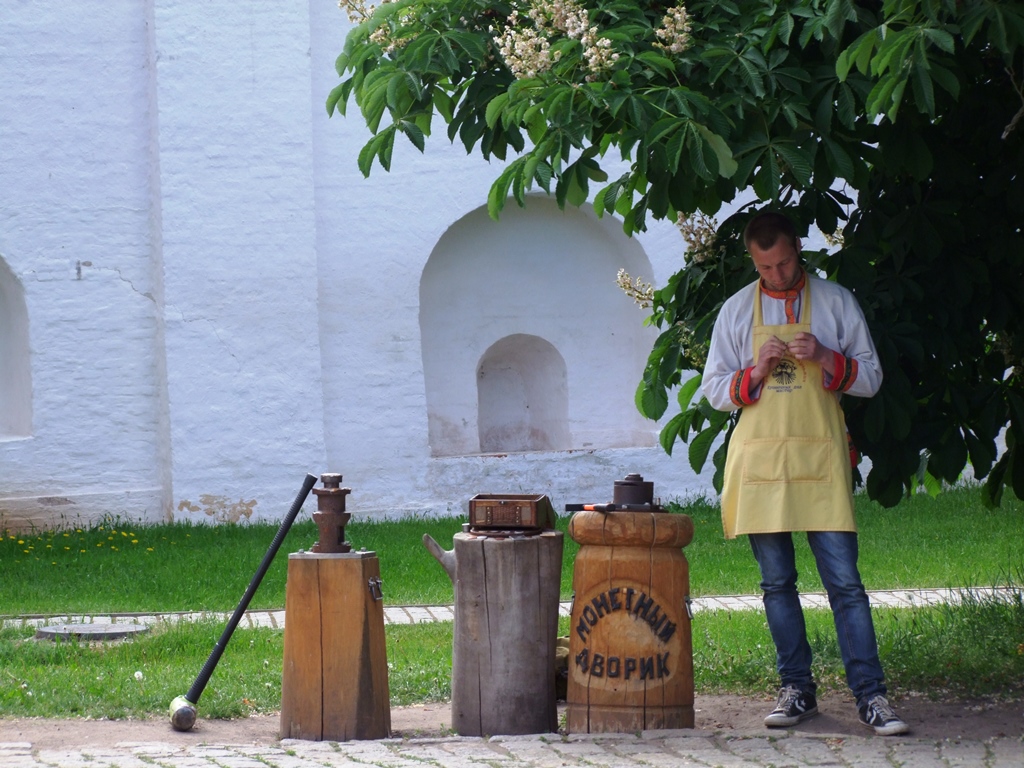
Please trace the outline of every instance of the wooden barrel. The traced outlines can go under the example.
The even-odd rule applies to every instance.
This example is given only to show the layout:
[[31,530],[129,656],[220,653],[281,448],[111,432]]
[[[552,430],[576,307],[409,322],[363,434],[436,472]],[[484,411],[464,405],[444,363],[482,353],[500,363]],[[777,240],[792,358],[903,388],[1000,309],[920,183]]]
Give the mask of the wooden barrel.
[[569,677],[567,689],[567,728],[570,733],[631,732],[654,729],[690,728],[694,726],[692,639],[688,607],[689,585],[688,563],[681,549],[693,539],[693,522],[688,516],[663,512],[576,512],[568,532],[581,546],[575,561],[573,581],[574,595],[570,629]]
[[373,552],[339,553],[291,553],[288,561],[280,738],[339,741],[387,738],[390,734],[390,706],[379,561]]
[[454,550],[445,551],[426,533],[423,542],[453,581],[455,602],[452,674],[452,728],[461,736],[530,734],[556,731],[555,664],[563,536],[560,531],[546,531],[536,536],[502,538],[463,533],[453,536]]

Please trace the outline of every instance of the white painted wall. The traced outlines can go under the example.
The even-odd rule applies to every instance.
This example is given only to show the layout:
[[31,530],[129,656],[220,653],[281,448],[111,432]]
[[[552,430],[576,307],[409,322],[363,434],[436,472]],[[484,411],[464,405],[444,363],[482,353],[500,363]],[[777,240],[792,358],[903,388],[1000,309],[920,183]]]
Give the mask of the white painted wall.
[[75,518],[80,508],[123,516],[159,513],[163,497],[156,460],[158,423],[153,335],[157,317],[150,257],[145,13],[142,2],[85,3],[69,6],[46,3],[13,2],[4,4],[0,42],[0,255],[23,289],[29,335],[29,358],[0,363],[31,367],[31,435],[0,441],[0,509],[5,515],[52,519]]
[[317,271],[311,142],[309,15],[300,5],[155,0],[155,95],[160,225],[159,256],[163,286],[172,514],[210,514],[235,519],[252,511],[258,516],[280,517],[287,509],[307,470],[325,471],[317,311]]
[[22,283],[15,276],[6,263],[0,260],[0,441],[28,437],[31,433],[32,402],[28,315]]
[[[4,402],[22,402],[0,430],[0,526],[56,524],[111,515],[136,519],[239,519],[282,516],[306,472],[343,472],[355,514],[434,513],[462,509],[474,493],[547,492],[555,503],[609,500],[614,479],[641,471],[665,498],[708,488],[708,478],[694,478],[682,456],[670,460],[652,441],[657,429],[632,411],[633,389],[648,348],[614,355],[615,338],[650,338],[641,312],[613,286],[615,261],[661,283],[678,267],[683,242],[672,226],[660,225],[633,241],[588,211],[559,212],[539,197],[524,211],[512,208],[496,225],[479,210],[500,168],[436,137],[423,155],[400,140],[390,175],[377,168],[364,180],[355,158],[369,134],[358,115],[328,119],[324,106],[348,22],[333,1],[287,4],[187,3],[182,0],[88,0],[73,6],[20,2],[6,3],[0,28],[0,253],[15,298],[2,298],[6,320],[0,348],[1,381],[31,382]],[[426,371],[433,350],[459,361],[455,390],[476,395],[476,368],[486,348],[508,333],[534,333],[554,343],[566,362],[571,451],[431,456]],[[421,293],[432,256],[472,241],[450,237],[467,226],[512,252],[519,236],[548,252],[515,272],[527,292],[543,292],[544,325],[535,324],[536,307],[467,329],[466,348],[439,349],[423,330]],[[588,253],[595,253],[601,268],[586,269]],[[544,286],[544,272],[556,275],[556,288]]]
[[[558,451],[572,449],[573,439],[569,426],[568,373],[564,358],[550,342],[532,334],[512,333],[498,340],[484,352],[476,369],[476,399],[468,403],[471,416],[475,415],[479,453],[498,453],[530,451]],[[432,437],[431,442],[432,455],[440,455]],[[430,391],[428,385],[428,423],[431,417]]]
[[574,208],[562,211],[544,195],[528,197],[525,210],[511,203],[497,223],[480,207],[458,221],[440,238],[423,270],[420,286],[420,321],[431,452],[435,456],[480,453],[477,418],[479,385],[478,368],[484,353],[499,340],[513,334],[528,334],[547,340],[564,358],[568,376],[568,448],[652,446],[650,426],[635,409],[632,396],[657,333],[641,324],[643,314],[614,281],[620,268],[634,275],[651,275],[651,264],[636,241],[625,238],[616,220],[598,220],[592,212]]

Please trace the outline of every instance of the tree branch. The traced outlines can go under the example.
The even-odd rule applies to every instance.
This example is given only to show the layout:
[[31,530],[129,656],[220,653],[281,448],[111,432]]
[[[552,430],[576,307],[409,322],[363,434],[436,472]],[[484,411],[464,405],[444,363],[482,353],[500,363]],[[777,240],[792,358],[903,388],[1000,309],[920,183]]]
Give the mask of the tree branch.
[[1024,117],[1024,87],[1018,83],[1012,70],[1007,67],[1006,71],[1010,78],[1013,87],[1022,101],[1022,105],[1010,122],[1005,128],[1001,138],[1005,141],[1011,132],[1015,130],[1019,121]]

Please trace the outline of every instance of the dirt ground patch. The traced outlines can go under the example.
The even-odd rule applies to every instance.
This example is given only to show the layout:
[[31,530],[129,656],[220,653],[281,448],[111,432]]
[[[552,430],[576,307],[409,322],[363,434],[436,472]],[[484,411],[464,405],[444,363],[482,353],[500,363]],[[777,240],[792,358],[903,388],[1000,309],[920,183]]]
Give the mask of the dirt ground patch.
[[[182,734],[171,729],[168,719],[110,721],[106,720],[0,719],[0,742],[29,742],[42,749],[126,742],[159,742],[199,744],[250,744],[269,745],[278,741],[279,716],[267,715],[235,720],[203,720],[202,711],[193,731]],[[910,697],[897,702],[897,711],[912,728],[912,737],[927,739],[983,740],[995,737],[1024,737],[1024,701],[996,702],[973,701],[937,702],[921,697]],[[696,698],[696,727],[701,730],[738,733],[768,733],[761,722],[774,700],[748,697],[703,695]],[[450,706],[446,703],[392,709],[392,729],[394,737],[411,738],[452,735]],[[852,699],[837,694],[819,700],[820,714],[797,727],[800,732],[849,736],[872,735],[858,721]]]

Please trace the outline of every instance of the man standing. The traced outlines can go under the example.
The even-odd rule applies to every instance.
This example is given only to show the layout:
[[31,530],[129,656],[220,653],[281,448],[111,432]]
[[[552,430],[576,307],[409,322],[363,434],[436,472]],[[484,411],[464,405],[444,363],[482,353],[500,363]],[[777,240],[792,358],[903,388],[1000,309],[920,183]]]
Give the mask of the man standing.
[[846,288],[806,273],[800,261],[801,243],[790,220],[778,212],[762,211],[744,229],[744,243],[761,278],[732,296],[723,306],[715,324],[702,386],[707,399],[716,410],[742,410],[729,446],[721,504],[726,538],[747,534],[762,577],[761,585],[768,624],[776,648],[781,687],[775,709],[764,719],[767,727],[789,727],[818,713],[811,667],[812,657],[799,600],[792,531],[805,531],[830,602],[848,683],[856,698],[860,721],[880,735],[906,734],[910,729],[889,706],[868,599],[857,568],[858,544],[853,506],[850,456],[840,394],[872,397],[881,386],[882,370],[860,306]]

